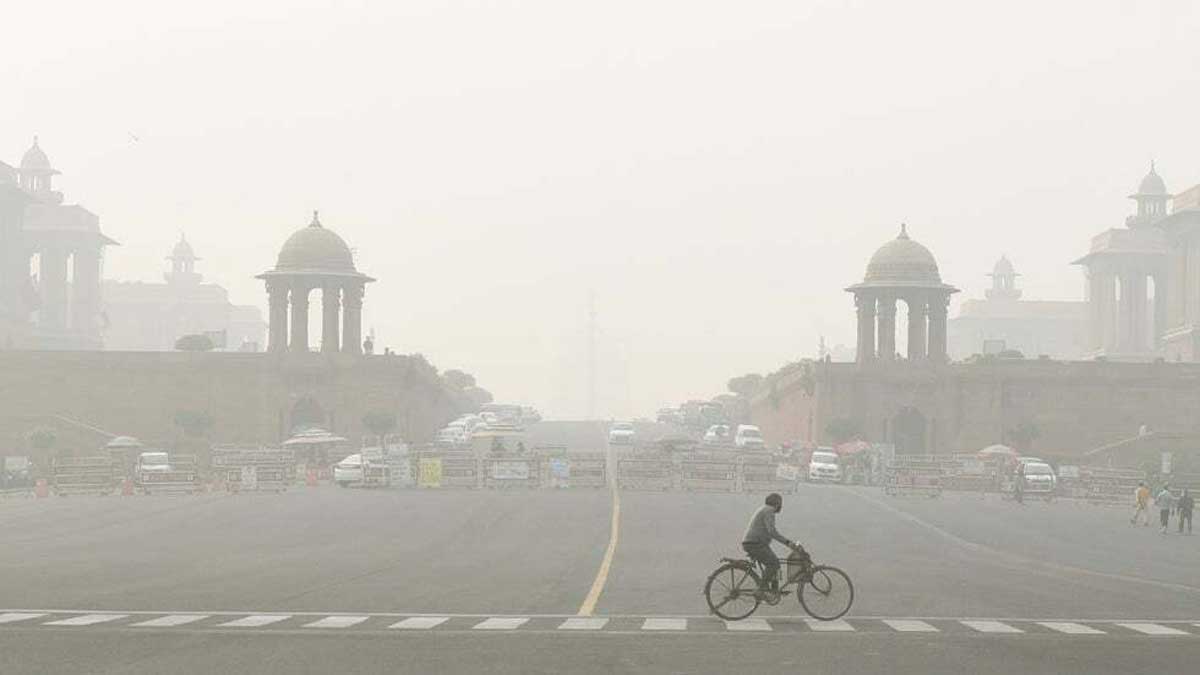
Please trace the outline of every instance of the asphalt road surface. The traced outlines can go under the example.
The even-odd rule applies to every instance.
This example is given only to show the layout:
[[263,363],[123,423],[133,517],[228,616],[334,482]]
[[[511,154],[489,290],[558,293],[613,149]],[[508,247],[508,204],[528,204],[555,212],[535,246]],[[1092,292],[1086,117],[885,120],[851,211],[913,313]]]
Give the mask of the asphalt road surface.
[[845,621],[813,623],[791,596],[742,623],[729,625],[707,614],[701,586],[722,555],[734,555],[746,520],[762,495],[621,492],[616,543],[611,540],[615,497],[605,489],[522,491],[435,491],[298,488],[284,494],[0,499],[0,673],[318,673],[375,672],[608,673],[787,672],[816,673],[1174,673],[1192,669],[1200,656],[1200,537],[1159,534],[1156,527],[1132,527],[1124,510],[1063,502],[1018,505],[993,498],[950,494],[938,499],[901,499],[871,489],[807,485],[788,497],[779,521],[783,533],[801,539],[818,560],[843,567],[855,580],[857,599]]

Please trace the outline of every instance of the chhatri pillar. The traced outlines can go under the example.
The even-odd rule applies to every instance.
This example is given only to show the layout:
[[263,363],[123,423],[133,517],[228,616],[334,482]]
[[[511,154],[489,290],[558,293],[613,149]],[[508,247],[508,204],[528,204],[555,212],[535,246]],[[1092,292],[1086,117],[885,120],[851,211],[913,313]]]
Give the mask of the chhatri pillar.
[[923,294],[910,296],[905,300],[908,308],[908,336],[907,353],[909,362],[923,361],[927,354],[927,323],[928,317],[927,302]]
[[894,361],[897,352],[895,339],[896,333],[896,298],[889,294],[881,296],[878,300],[878,359],[887,362]]
[[286,350],[288,341],[288,298],[289,290],[285,281],[278,279],[269,279],[266,284],[268,293],[269,309],[268,350],[272,352],[281,352]]
[[309,352],[308,328],[309,314],[309,297],[311,290],[308,286],[301,283],[292,285],[291,292],[291,331],[289,345],[290,350],[296,352]]
[[322,290],[322,315],[323,313],[321,352],[326,353],[335,353],[339,351],[339,314],[341,303],[340,295],[342,291],[338,286],[325,285]]
[[865,363],[874,360],[876,348],[875,335],[876,305],[877,301],[874,295],[870,293],[864,293],[854,296],[857,309],[857,339],[856,360],[860,363]]
[[361,315],[363,296],[366,287],[361,283],[347,285],[343,291],[344,300],[343,329],[343,335],[344,341],[342,347],[344,353],[356,354],[362,354],[362,320]]

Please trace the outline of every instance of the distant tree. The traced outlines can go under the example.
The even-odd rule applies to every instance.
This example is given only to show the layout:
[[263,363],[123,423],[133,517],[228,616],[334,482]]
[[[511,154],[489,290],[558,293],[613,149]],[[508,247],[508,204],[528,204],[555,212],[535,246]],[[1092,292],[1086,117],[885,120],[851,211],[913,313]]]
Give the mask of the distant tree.
[[1009,431],[1007,435],[1008,442],[1012,444],[1016,449],[1027,452],[1032,449],[1033,442],[1040,437],[1040,429],[1036,423],[1029,421],[1025,421]]
[[57,444],[57,436],[54,429],[47,427],[38,427],[28,433],[27,439],[31,447],[35,450],[46,452],[50,450]]
[[205,352],[213,350],[215,346],[211,339],[207,336],[202,334],[185,335],[177,339],[174,346],[176,350],[196,352]]
[[862,433],[861,425],[857,421],[850,418],[842,417],[831,420],[825,427],[825,431],[834,444],[840,444],[861,437]]
[[750,373],[744,375],[732,378],[727,382],[727,389],[737,395],[748,398],[753,396],[761,387],[764,381],[764,377],[757,373]]
[[49,474],[50,461],[52,452],[58,441],[55,430],[48,427],[39,427],[34,429],[27,434],[27,440],[32,450],[34,464],[40,475],[45,476]]
[[474,386],[465,388],[463,393],[474,405],[477,408],[487,404],[493,402],[494,398],[492,394],[487,390],[477,386]]
[[398,421],[396,414],[393,412],[385,410],[373,410],[364,415],[362,420],[363,426],[373,434],[381,439],[397,427]]
[[204,437],[214,425],[214,420],[207,412],[191,410],[179,410],[174,414],[173,421],[174,425],[180,429],[186,436],[194,438]]
[[474,376],[460,370],[452,369],[444,372],[442,376],[443,381],[450,387],[455,390],[462,391],[477,385]]

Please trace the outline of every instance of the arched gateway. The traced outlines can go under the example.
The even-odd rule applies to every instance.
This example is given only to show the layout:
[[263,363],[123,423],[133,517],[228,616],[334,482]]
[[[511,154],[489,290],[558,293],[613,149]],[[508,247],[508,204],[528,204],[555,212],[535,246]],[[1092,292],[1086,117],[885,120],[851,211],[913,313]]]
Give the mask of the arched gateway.
[[[280,352],[286,349],[299,352],[309,352],[309,296],[314,289],[321,289],[323,311],[321,352],[361,354],[362,329],[361,311],[365,284],[375,280],[356,270],[350,249],[344,240],[334,232],[323,227],[315,210],[311,224],[290,236],[280,251],[275,268],[256,277],[265,280],[269,298],[269,351]],[[289,333],[289,301],[291,325]]]

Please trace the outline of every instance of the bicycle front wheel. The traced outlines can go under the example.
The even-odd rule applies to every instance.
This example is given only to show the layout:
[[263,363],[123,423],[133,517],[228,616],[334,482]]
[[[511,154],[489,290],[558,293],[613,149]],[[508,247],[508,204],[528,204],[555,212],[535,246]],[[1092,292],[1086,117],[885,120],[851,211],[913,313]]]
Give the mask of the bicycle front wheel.
[[848,575],[839,569],[826,566],[817,566],[812,570],[810,575],[801,585],[797,595],[800,603],[807,613],[816,619],[827,621],[839,619],[849,611],[854,599],[854,587]]
[[735,621],[748,617],[757,609],[762,599],[758,598],[759,577],[751,568],[742,565],[724,564],[715,571],[707,580],[704,592],[710,611],[723,619]]

